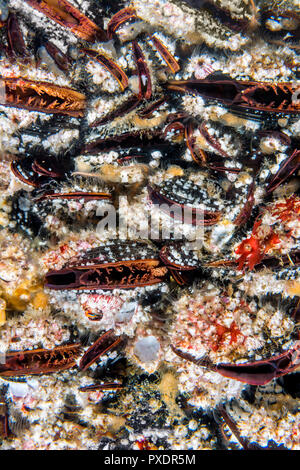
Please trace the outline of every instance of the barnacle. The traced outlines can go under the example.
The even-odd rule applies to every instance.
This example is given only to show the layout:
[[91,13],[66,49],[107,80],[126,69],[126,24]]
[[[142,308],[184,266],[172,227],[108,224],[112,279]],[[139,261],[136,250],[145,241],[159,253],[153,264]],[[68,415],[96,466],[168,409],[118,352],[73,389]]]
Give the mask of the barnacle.
[[299,448],[300,415],[295,397],[299,394],[299,274],[300,200],[298,195],[299,157],[299,6],[297,0],[136,0],[116,2],[89,0],[0,0],[0,253],[0,449],[138,449],[142,450],[227,448]]

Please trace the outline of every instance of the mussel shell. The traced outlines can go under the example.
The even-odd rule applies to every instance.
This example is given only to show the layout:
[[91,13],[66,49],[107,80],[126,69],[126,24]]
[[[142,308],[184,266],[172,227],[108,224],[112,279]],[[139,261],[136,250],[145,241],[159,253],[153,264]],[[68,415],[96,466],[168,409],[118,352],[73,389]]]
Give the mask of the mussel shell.
[[[178,204],[195,207],[203,205],[204,210],[219,210],[219,205],[217,199],[211,198],[212,192],[216,195],[222,191],[221,187],[216,181],[210,180],[206,180],[201,186],[196,184],[185,176],[169,179],[161,183],[157,189],[158,189],[159,194]],[[211,185],[210,189],[207,188]]]

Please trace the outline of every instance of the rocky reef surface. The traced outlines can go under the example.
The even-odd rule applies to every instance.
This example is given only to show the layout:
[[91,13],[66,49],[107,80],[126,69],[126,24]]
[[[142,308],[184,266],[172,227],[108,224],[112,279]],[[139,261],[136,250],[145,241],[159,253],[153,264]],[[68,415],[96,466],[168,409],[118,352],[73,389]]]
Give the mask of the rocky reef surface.
[[299,0],[134,0],[130,1],[70,0],[0,0],[0,417],[0,449],[97,450],[181,450],[277,448],[300,450],[300,397],[299,278],[300,207],[299,186],[300,150],[300,101],[299,56],[300,9]]

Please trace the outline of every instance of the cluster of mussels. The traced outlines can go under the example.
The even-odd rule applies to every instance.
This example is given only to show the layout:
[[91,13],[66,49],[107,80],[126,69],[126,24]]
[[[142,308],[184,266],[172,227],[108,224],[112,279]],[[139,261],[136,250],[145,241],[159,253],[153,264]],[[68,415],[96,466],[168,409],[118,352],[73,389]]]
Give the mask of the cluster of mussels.
[[[80,448],[75,434],[88,432],[100,448],[185,448],[241,446],[247,449],[277,446],[300,448],[300,437],[295,430],[281,443],[279,425],[283,417],[292,430],[300,426],[300,417],[293,399],[299,394],[300,337],[298,327],[300,317],[299,284],[300,205],[298,172],[300,167],[300,109],[299,54],[300,10],[297,1],[242,0],[160,1],[0,0],[0,74],[1,86],[0,117],[0,223],[1,227],[0,320],[2,336],[7,338],[5,360],[0,363],[2,399],[0,406],[0,435],[5,442],[16,441],[16,397],[27,397],[34,382],[28,382],[26,392],[16,391],[15,379],[24,385],[32,375],[41,380],[50,373],[65,376],[64,385],[76,400],[64,406],[63,420],[76,422],[71,439]],[[28,325],[43,315],[43,325],[58,324],[53,348],[42,341],[29,347],[27,333],[7,334],[22,315]],[[103,407],[83,417],[78,410],[102,402],[106,392],[114,392],[111,407],[123,417],[118,432],[98,424]],[[146,395],[156,397],[159,389],[163,405],[154,426],[144,414]],[[285,417],[273,409],[266,386],[289,396]],[[272,430],[261,436],[247,428],[247,413],[263,417]],[[29,398],[18,411],[33,427],[39,418]],[[136,396],[141,370],[150,388]],[[35,431],[24,448],[42,448]],[[137,416],[140,410],[148,424],[147,434]],[[65,431],[53,428],[53,445]],[[160,389],[149,384],[155,375],[160,379]],[[270,409],[272,427],[261,410]],[[200,431],[208,421],[211,437]],[[164,390],[165,383],[173,384],[168,396]],[[180,445],[169,436],[182,435]],[[120,358],[126,362],[120,375]],[[115,363],[119,374],[112,374]],[[175,434],[176,423],[182,426]]]

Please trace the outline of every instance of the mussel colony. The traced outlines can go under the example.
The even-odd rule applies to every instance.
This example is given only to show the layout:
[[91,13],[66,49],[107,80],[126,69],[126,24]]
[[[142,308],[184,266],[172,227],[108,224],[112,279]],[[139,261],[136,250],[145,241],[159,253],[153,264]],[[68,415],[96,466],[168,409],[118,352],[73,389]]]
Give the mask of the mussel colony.
[[300,317],[299,248],[300,230],[299,170],[300,166],[300,96],[299,63],[300,9],[299,0],[139,0],[125,1],[93,0],[0,0],[0,149],[0,449],[182,449],[300,449],[299,373],[300,357],[299,325]]

